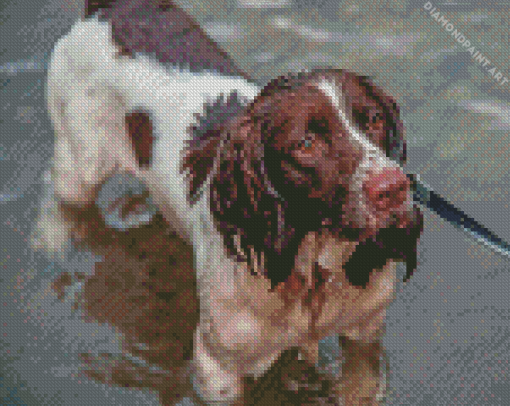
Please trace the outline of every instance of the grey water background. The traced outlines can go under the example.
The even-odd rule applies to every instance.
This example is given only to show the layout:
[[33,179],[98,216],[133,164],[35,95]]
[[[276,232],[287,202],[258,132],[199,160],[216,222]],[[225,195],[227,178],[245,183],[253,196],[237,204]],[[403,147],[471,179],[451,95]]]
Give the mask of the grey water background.
[[[424,182],[501,237],[510,241],[509,188],[510,82],[501,85],[425,11],[422,0],[365,1],[317,0],[177,0],[233,58],[244,70],[262,83],[277,75],[315,66],[335,66],[371,76],[400,102],[408,145],[408,171],[420,174]],[[79,0],[3,0],[0,4],[0,272],[0,405],[157,405],[157,396],[147,391],[131,390],[103,385],[78,375],[78,353],[86,351],[120,353],[119,338],[110,326],[84,322],[72,306],[73,286],[65,302],[59,301],[48,285],[60,271],[90,273],[95,259],[87,253],[74,253],[66,264],[55,264],[29,249],[27,240],[41,192],[42,175],[52,153],[53,134],[44,103],[45,59],[57,39],[67,32],[83,7]],[[399,285],[397,298],[388,311],[385,344],[391,364],[389,405],[510,405],[509,361],[510,357],[510,261],[481,246],[434,214],[426,212],[417,273],[405,286]],[[504,76],[509,77],[509,4],[503,1],[471,1],[431,2]]]

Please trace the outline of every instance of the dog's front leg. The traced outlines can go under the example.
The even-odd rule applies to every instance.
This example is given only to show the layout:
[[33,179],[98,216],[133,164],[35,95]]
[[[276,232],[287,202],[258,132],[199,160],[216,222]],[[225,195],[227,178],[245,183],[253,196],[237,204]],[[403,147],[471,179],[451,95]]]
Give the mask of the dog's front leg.
[[335,392],[344,400],[345,406],[380,405],[379,401],[385,396],[388,365],[381,339],[375,341],[370,343],[350,339],[344,336],[340,336],[339,340],[342,347],[342,356],[344,360],[342,367],[342,376],[335,386]]
[[243,378],[237,371],[230,371],[223,367],[218,360],[212,354],[209,343],[204,338],[204,333],[199,325],[195,334],[194,351],[193,385],[195,394],[195,401],[200,404],[213,404],[229,406],[245,405],[245,386]]

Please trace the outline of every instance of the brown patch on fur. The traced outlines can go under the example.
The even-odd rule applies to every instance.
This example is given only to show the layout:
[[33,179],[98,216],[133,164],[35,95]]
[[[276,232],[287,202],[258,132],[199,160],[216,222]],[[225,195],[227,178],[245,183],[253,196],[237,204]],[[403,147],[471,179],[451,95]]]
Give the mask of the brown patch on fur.
[[136,111],[126,115],[126,124],[128,135],[132,143],[132,146],[139,166],[143,168],[150,166],[152,159],[152,148],[154,140],[152,123],[149,114],[144,112]]
[[112,36],[114,41],[121,50],[121,54],[131,56],[135,53],[144,53],[154,55],[159,62],[171,66],[188,67],[193,71],[214,70],[223,74],[237,76],[250,80],[247,74],[238,68],[230,56],[217,45],[187,13],[170,0],[86,0],[84,18],[90,17],[96,13],[100,20],[108,20],[112,27]]

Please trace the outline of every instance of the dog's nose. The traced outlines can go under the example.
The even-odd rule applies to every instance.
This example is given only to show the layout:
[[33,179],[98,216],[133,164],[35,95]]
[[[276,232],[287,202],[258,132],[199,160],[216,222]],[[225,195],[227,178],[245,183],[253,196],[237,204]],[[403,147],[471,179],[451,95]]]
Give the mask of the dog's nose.
[[407,193],[410,187],[410,182],[400,168],[386,168],[381,171],[374,173],[370,173],[367,180],[364,185],[364,188],[369,200],[377,209],[386,211],[401,206],[407,199]]

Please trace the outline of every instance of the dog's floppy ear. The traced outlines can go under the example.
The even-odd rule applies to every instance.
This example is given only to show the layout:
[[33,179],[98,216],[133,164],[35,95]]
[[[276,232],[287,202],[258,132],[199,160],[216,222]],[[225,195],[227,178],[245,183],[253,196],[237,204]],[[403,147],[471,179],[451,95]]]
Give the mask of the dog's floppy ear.
[[[222,131],[221,139],[212,177],[210,195],[211,209],[226,240],[228,250],[235,248],[232,239],[235,235],[240,235],[240,246],[249,253],[249,247],[253,247],[256,252],[262,252],[267,247],[279,247],[276,235],[279,227],[283,224],[282,209],[278,209],[276,198],[271,195],[267,186],[264,164],[264,152],[261,133],[249,115],[243,115],[228,123]],[[278,220],[278,211],[281,216]]]
[[181,174],[188,170],[188,201],[192,205],[201,197],[202,187],[208,178],[210,207],[218,228],[222,234],[227,252],[239,261],[248,261],[250,266],[254,263],[250,253],[255,253],[260,257],[264,252],[265,264],[263,269],[278,272],[278,275],[265,275],[273,282],[284,281],[291,271],[295,252],[298,239],[292,238],[295,233],[293,229],[285,227],[285,212],[287,203],[282,200],[269,181],[264,163],[264,136],[275,112],[267,108],[270,104],[264,103],[260,94],[251,105],[242,104],[235,94],[225,98],[221,98],[207,107],[204,114],[191,129],[192,135],[184,151],[181,167]]
[[[185,149],[181,167],[181,174],[188,170],[188,201],[192,205],[200,198],[202,186],[210,175],[210,210],[219,222],[218,226],[226,239],[226,245],[230,253],[236,253],[234,239],[236,234],[241,234],[243,248],[246,248],[246,238],[250,235],[253,249],[258,244],[254,240],[260,241],[261,236],[255,236],[247,231],[255,229],[261,231],[265,227],[259,221],[264,219],[262,206],[266,207],[266,212],[272,212],[275,206],[271,204],[272,199],[268,199],[266,188],[264,184],[263,149],[260,132],[251,118],[251,108],[244,107],[234,114],[234,110],[230,111],[229,104],[236,104],[232,96],[219,103],[210,104],[211,112],[200,119],[192,130],[192,137]],[[253,227],[258,222],[259,227]]]
[[[212,178],[210,194],[212,212],[224,239],[228,252],[239,260],[248,262],[251,270],[255,259],[250,257],[252,252],[259,256],[263,254],[265,262],[263,267],[264,275],[270,280],[272,289],[281,282],[285,282],[292,273],[300,244],[307,232],[306,227],[295,226],[295,221],[289,222],[289,202],[284,200],[273,187],[266,170],[264,141],[271,129],[272,117],[277,111],[267,111],[268,104],[259,99],[243,114],[231,122],[224,129]],[[237,246],[237,235],[240,239]],[[239,245],[242,252],[237,249]]]

